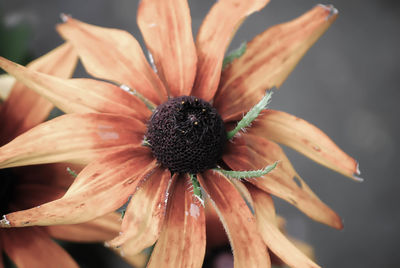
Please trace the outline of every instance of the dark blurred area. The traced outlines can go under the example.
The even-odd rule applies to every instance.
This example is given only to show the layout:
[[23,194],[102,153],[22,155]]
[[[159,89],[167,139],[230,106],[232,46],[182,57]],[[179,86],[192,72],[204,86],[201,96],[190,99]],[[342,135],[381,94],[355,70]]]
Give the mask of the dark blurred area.
[[[333,230],[309,219],[295,208],[276,198],[277,212],[287,219],[287,230],[290,235],[311,244],[314,248],[318,264],[324,267],[344,268],[365,267],[399,267],[400,256],[397,252],[400,239],[400,208],[400,185],[397,165],[400,159],[395,155],[400,146],[398,139],[400,130],[399,117],[400,85],[400,1],[383,0],[353,1],[338,0],[329,2],[339,10],[339,18],[307,54],[279,90],[274,94],[270,108],[286,111],[313,123],[325,132],[345,151],[359,161],[364,183],[357,183],[318,165],[289,149],[285,150],[298,172],[320,198],[343,217],[345,228],[341,231]],[[101,26],[120,28],[129,31],[143,44],[136,22],[137,0],[91,0],[81,1],[43,0],[39,1],[17,0],[0,0],[0,55],[25,64],[30,58],[40,56],[63,42],[53,27],[60,22],[59,13],[65,13],[83,21]],[[230,49],[236,48],[244,41],[248,41],[268,27],[295,18],[310,9],[319,2],[308,0],[272,0],[264,10],[249,17],[235,36]],[[71,244],[66,247],[83,267],[130,267],[101,245],[77,245]],[[190,2],[194,33],[198,31],[199,25],[214,1],[208,0],[191,0]],[[74,76],[79,77],[87,76],[80,66]],[[220,261],[228,267],[233,264],[228,258]],[[213,262],[207,259],[207,267],[212,267]],[[224,247],[219,252],[229,252]]]

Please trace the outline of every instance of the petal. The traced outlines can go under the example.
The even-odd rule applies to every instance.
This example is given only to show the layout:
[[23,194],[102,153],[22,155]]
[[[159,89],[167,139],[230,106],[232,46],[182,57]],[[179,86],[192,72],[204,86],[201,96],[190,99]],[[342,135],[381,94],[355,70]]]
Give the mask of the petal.
[[249,133],[283,144],[303,154],[318,163],[355,180],[360,180],[353,174],[359,174],[357,161],[344,152],[324,133],[318,128],[304,120],[284,112],[272,110],[267,110],[254,122],[253,126],[249,129]]
[[96,77],[113,81],[120,84],[125,84],[134,89],[156,104],[160,104],[167,99],[167,93],[163,84],[147,62],[139,43],[132,35],[125,31],[117,29],[105,28],[87,24],[67,16],[63,14],[64,23],[57,26],[57,30],[64,38],[72,43],[76,49],[88,73]]
[[242,197],[231,182],[221,174],[210,171],[206,171],[199,179],[200,183],[209,195],[230,239],[232,249],[234,256],[234,266],[246,268],[249,267],[270,267],[270,261],[267,248],[258,232],[255,219]]
[[264,191],[265,191],[281,198],[287,201],[298,208],[314,220],[324,223],[335,228],[341,229],[343,226],[339,216],[321,201],[311,190],[296,172],[283,151],[277,144],[262,138],[252,135],[246,134],[239,138],[235,138],[235,142],[228,145],[227,151],[223,158],[226,164],[233,170],[253,170],[263,168],[268,164],[272,163],[279,160],[280,162],[273,171],[262,177],[248,181]]
[[197,74],[192,94],[209,102],[213,97],[216,91],[220,79],[222,64],[225,52],[234,34],[240,25],[247,16],[263,8],[270,0],[221,0],[215,3],[204,20],[199,30],[196,41],[198,60]]
[[277,226],[274,206],[273,201],[270,195],[258,189],[250,184],[248,184],[248,190],[250,191],[253,201],[253,205],[258,226],[260,233],[268,247],[272,251],[290,267],[307,268],[315,268],[320,267],[312,261],[291,243],[280,231]]
[[[53,105],[36,93],[32,91],[18,81],[13,87],[10,95],[0,111],[0,124],[3,126],[0,129],[0,145],[4,144],[8,142],[18,135],[24,132],[42,122],[48,117]],[[32,62],[28,66],[29,70],[42,72],[56,76],[66,78],[71,76],[75,68],[77,61],[77,55],[70,44],[66,43]],[[0,57],[0,67],[3,67],[3,61],[8,61]],[[16,65],[14,62],[10,65]]]
[[152,114],[143,102],[129,93],[114,85],[109,83],[90,79],[64,79],[37,72],[24,67],[0,57],[0,66],[5,70],[17,78],[21,82],[41,95],[46,98],[59,108],[66,113],[80,113],[97,112],[121,114],[134,117],[144,121]]
[[119,233],[121,224],[120,215],[119,213],[113,213],[115,212],[109,214],[91,221],[79,224],[62,225],[54,226],[47,226],[46,229],[50,236],[54,238],[66,241],[79,242],[103,242],[110,239],[114,237]]
[[141,144],[146,126],[141,122],[133,118],[122,116],[109,114],[89,113],[87,114],[74,114],[64,115],[44,123],[21,135],[6,145],[0,148],[0,168],[25,165],[82,160],[87,162],[103,152],[112,150],[125,145],[136,146]]
[[5,252],[15,264],[18,268],[45,267],[52,267],[56,264],[57,267],[78,267],[74,260],[69,256],[67,252],[62,249],[58,244],[51,240],[49,236],[44,231],[37,227],[31,227],[29,228],[22,228],[18,229],[14,228],[5,230],[2,230],[1,235],[3,242]]
[[140,2],[137,16],[138,24],[144,38],[147,47],[151,53],[159,75],[169,90],[170,94],[175,97],[185,95],[189,95],[192,88],[196,72],[197,57],[196,50],[192,35],[191,24],[190,10],[186,0],[144,0]]
[[280,87],[281,85],[307,51],[335,20],[337,16],[337,10],[330,6],[317,5],[317,6],[302,16],[290,22],[274,26],[258,36],[248,43],[246,51],[243,56],[236,60],[222,72],[220,87],[215,98],[215,106],[224,120],[229,120],[238,119],[261,99],[265,95],[265,90],[275,87]]
[[13,86],[15,82],[15,78],[13,76],[6,74],[1,74],[0,77],[0,103],[5,100],[6,100],[10,93]]
[[158,241],[153,250],[148,266],[149,268],[156,267],[201,267],[204,257],[206,244],[205,223],[204,210],[199,201],[195,198],[193,194],[188,188],[190,181],[187,175],[182,175],[177,178],[174,189],[171,192],[171,200],[168,201],[167,213],[164,225]]
[[146,248],[154,244],[158,238],[164,220],[170,184],[171,184],[171,174],[168,170],[160,168],[148,179],[132,197],[126,210],[121,227],[121,235],[108,243],[109,245],[114,247],[123,245],[122,249],[125,255],[132,255],[137,254]]
[[7,223],[2,222],[3,227],[17,227],[39,225],[73,224],[85,222],[107,214],[117,209],[127,202],[130,194],[134,193],[138,184],[143,177],[146,177],[151,170],[155,168],[156,164],[148,148],[131,148],[121,150],[115,153],[109,154],[85,167],[62,198],[31,209],[12,213],[6,215]]

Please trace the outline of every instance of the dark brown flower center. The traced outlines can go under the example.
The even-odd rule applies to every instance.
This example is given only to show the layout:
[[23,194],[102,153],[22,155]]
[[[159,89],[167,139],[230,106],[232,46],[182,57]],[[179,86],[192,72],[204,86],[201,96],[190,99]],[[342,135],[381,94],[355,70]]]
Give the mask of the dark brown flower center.
[[12,169],[0,169],[0,216],[10,212],[9,209],[9,204],[13,194],[15,186],[15,179],[12,174]]
[[217,162],[221,159],[226,140],[226,131],[222,120],[216,109],[212,107],[209,103],[201,99],[191,96],[181,96],[167,101],[156,108],[148,123],[148,128],[145,137],[150,146],[155,157],[160,163],[174,173],[186,173],[195,174],[217,166]]

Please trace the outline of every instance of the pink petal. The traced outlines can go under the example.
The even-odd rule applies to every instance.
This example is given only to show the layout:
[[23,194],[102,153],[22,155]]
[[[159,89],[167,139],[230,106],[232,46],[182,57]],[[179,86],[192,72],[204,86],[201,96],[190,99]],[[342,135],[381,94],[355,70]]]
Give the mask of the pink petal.
[[225,121],[238,119],[261,99],[265,93],[265,90],[275,87],[280,87],[281,85],[307,51],[329,27],[335,20],[337,16],[337,10],[330,6],[318,5],[300,17],[289,22],[271,27],[248,43],[246,51],[243,56],[236,60],[222,72],[220,87],[215,98],[215,106],[218,110]]
[[170,171],[165,169],[160,168],[153,174],[147,180],[133,196],[130,201],[128,206],[122,223],[120,235],[108,243],[109,245],[114,247],[123,245],[121,248],[125,255],[132,255],[137,254],[146,248],[154,244],[158,239],[164,219],[165,215],[170,186],[172,181]]
[[256,221],[250,210],[241,196],[232,183],[222,175],[218,173],[213,173],[213,171],[207,171],[203,174],[204,178],[200,177],[200,183],[209,195],[220,218],[230,239],[231,246],[234,256],[234,267],[270,267],[271,264],[267,249],[257,229]]
[[263,168],[267,165],[277,161],[281,161],[273,171],[262,177],[254,179],[248,181],[266,192],[270,193],[287,201],[298,208],[314,220],[324,223],[335,228],[341,229],[343,226],[340,217],[320,200],[300,177],[295,170],[280,147],[276,144],[268,140],[252,135],[246,134],[239,138],[235,138],[235,142],[228,145],[227,151],[223,158],[226,164],[233,170],[254,170]]
[[47,226],[46,229],[50,236],[54,238],[66,241],[81,242],[103,242],[110,239],[114,237],[119,234],[121,222],[121,217],[119,213],[111,213],[106,215],[88,222],[83,223],[79,224],[61,225],[53,226]]
[[87,24],[67,16],[63,14],[64,23],[57,26],[57,29],[62,36],[73,44],[77,51],[86,69],[92,75],[104,79],[113,81],[120,84],[124,84],[136,90],[156,104],[160,104],[167,99],[167,93],[163,84],[147,62],[139,43],[132,35],[125,31],[117,29],[105,28]]
[[175,97],[190,94],[193,84],[196,72],[197,57],[196,50],[192,35],[191,24],[190,10],[186,0],[142,0],[139,5],[137,18],[138,24],[145,40],[147,46],[153,57],[159,75],[169,90],[170,94]]
[[3,241],[3,249],[17,267],[21,268],[44,267],[53,267],[57,263],[56,267],[65,268],[72,268],[79,267],[75,262],[56,242],[52,241],[46,232],[37,227],[31,227],[25,228],[18,229],[14,228],[0,231],[0,236]]
[[126,203],[130,195],[134,193],[139,182],[148,175],[149,172],[156,167],[156,162],[153,158],[148,148],[131,148],[121,150],[115,153],[109,154],[85,167],[62,198],[31,209],[11,213],[6,215],[4,220],[0,222],[0,226],[5,227],[16,227],[40,225],[75,224],[89,221],[112,212]]
[[[53,107],[53,105],[37,94],[29,89],[20,82],[15,83],[9,96],[0,110],[0,123],[2,126],[0,129],[0,145],[4,144],[24,132],[42,122],[48,117],[50,111]],[[70,44],[66,43],[32,62],[28,65],[28,69],[45,73],[60,77],[67,78],[71,76],[76,65],[77,59],[77,55]],[[0,58],[0,67],[3,67],[1,63],[6,59]]]
[[257,222],[258,228],[263,239],[271,251],[272,251],[290,267],[307,268],[315,268],[320,267],[311,260],[292,244],[280,231],[277,226],[274,204],[270,195],[249,184],[248,185],[253,201],[253,205]]
[[151,113],[144,103],[129,93],[116,86],[109,83],[91,79],[64,79],[48,75],[31,70],[0,57],[0,66],[8,72],[16,77],[19,81],[35,91],[42,96],[46,98],[63,111],[67,113],[79,113],[98,112],[120,114],[134,117],[144,121],[150,117]]
[[215,3],[204,20],[199,30],[196,41],[198,60],[198,66],[196,79],[192,94],[209,102],[214,96],[220,79],[222,64],[225,52],[235,32],[247,16],[263,8],[270,0],[220,0]]
[[156,268],[163,267],[199,267],[202,265],[205,252],[206,241],[204,209],[200,203],[189,189],[190,181],[187,175],[182,175],[177,178],[174,189],[171,192],[171,200],[168,201],[167,213],[164,225],[158,241],[155,246],[148,265],[149,268],[156,267]]
[[283,144],[301,153],[320,164],[323,165],[352,179],[359,180],[354,174],[359,174],[357,161],[352,158],[340,149],[329,137],[318,128],[304,120],[289,114],[280,111],[268,110],[258,118],[249,130],[249,133]]
[[9,143],[0,148],[0,168],[26,165],[58,162],[75,161],[79,160],[87,162],[98,156],[102,152],[115,150],[122,146],[137,146],[141,144],[145,130],[145,125],[141,122],[133,118],[118,115],[94,113],[87,114],[74,114],[64,115],[42,124],[21,135]]

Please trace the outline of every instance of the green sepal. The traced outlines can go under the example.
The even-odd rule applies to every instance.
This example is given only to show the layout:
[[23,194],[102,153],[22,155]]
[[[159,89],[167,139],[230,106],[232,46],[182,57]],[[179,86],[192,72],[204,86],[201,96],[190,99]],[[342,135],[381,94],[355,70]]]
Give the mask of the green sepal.
[[78,175],[75,171],[68,167],[66,169],[69,174],[73,177],[76,178]]
[[236,49],[231,52],[223,59],[222,70],[225,69],[228,65],[232,63],[232,61],[242,56],[245,52],[247,48],[247,44],[248,43],[244,42],[240,45],[240,47]]
[[202,194],[201,187],[196,175],[194,174],[190,174],[190,177],[193,189],[193,195],[199,200],[203,207],[204,207],[204,200]]
[[277,165],[280,161],[276,161],[276,162],[262,169],[257,170],[243,171],[230,171],[219,168],[214,169],[229,178],[240,179],[238,180],[244,179],[257,178],[267,174],[273,170]]
[[241,130],[243,130],[251,124],[258,116],[262,110],[266,109],[266,108],[270,101],[273,93],[270,89],[270,91],[267,91],[265,95],[256,105],[252,107],[248,113],[238,122],[236,127],[232,130],[227,133],[227,137],[229,141],[231,139]]

